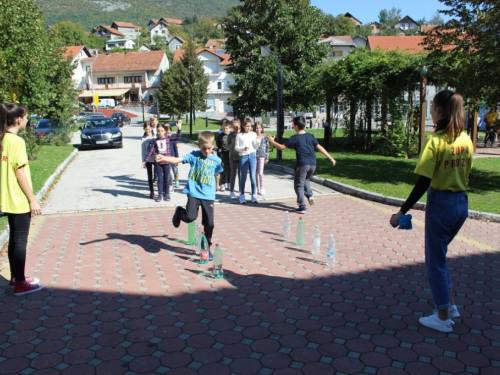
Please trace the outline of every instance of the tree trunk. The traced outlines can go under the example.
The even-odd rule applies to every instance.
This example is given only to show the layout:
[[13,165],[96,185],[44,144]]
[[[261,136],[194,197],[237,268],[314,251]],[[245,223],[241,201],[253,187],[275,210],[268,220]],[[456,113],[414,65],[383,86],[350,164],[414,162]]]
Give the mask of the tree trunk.
[[355,122],[356,108],[356,104],[355,99],[351,98],[350,101],[350,110],[349,108],[350,114],[350,130],[349,128],[350,140],[351,142],[354,141],[355,135]]

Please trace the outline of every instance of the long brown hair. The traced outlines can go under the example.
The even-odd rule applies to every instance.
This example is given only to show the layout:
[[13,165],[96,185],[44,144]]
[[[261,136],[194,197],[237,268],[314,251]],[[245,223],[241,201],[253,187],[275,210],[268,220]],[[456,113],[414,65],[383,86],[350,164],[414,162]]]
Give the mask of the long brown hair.
[[7,127],[14,125],[17,118],[21,118],[25,116],[27,112],[26,107],[20,104],[16,103],[12,103],[8,104],[2,104],[0,110],[0,142],[2,141],[5,134],[7,130]]
[[443,117],[437,121],[436,131],[442,131],[453,141],[465,130],[465,111],[463,97],[458,93],[448,90],[443,90],[435,95],[433,101],[433,105],[442,109],[443,113]]

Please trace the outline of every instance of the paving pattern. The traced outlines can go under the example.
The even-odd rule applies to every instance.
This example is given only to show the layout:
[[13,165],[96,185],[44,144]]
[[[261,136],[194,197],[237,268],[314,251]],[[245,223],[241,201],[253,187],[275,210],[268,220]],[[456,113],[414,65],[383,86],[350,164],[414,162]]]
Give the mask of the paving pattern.
[[[294,208],[294,200],[287,199],[255,205],[217,204],[214,242],[220,243],[224,258],[225,278],[218,281],[210,277],[211,265],[200,265],[191,245],[186,245],[187,227],[184,223],[177,230],[171,225],[172,207],[49,215],[36,218],[33,223],[27,269],[45,283],[45,291],[17,298],[7,286],[8,262],[2,254],[0,285],[0,374],[320,374],[500,374],[500,277],[499,224],[468,220],[450,248],[450,263],[461,317],[456,320],[453,333],[442,333],[420,326],[418,317],[432,312],[432,305],[423,263],[423,212],[413,211],[413,231],[394,230],[387,224],[394,208],[338,194],[319,197],[304,217],[306,225],[306,246],[283,241],[281,228],[285,210]],[[333,233],[337,241],[337,263],[333,268],[325,267],[326,254],[312,255],[310,243],[314,224],[321,228],[323,253],[328,234]],[[299,215],[291,214],[294,227]]]

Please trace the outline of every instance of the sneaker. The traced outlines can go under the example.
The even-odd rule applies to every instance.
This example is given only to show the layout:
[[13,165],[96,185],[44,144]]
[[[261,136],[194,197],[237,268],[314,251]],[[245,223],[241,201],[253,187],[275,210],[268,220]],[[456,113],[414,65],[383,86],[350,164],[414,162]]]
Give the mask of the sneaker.
[[[452,318],[456,318],[460,317],[460,314],[456,305],[451,305],[449,309],[449,317]],[[435,308],[432,313],[437,315],[437,311]]]
[[255,195],[252,195],[251,200],[252,203],[258,203],[258,201]]
[[177,206],[175,210],[174,214],[172,218],[172,223],[175,228],[178,228],[180,225],[181,220],[180,215],[180,211],[181,207],[179,206]]
[[15,296],[19,296],[31,293],[37,292],[43,289],[43,285],[41,284],[31,284],[25,281],[21,281],[23,282],[16,282],[14,288],[14,294]]
[[438,316],[437,314],[433,314],[427,317],[421,317],[419,318],[419,322],[423,325],[429,328],[439,331],[447,333],[448,332],[452,332],[452,326],[454,323],[451,319],[447,319],[446,321],[441,320]]
[[154,199],[154,194],[152,191],[149,196],[150,199]]
[[[41,280],[35,277],[25,277],[25,281],[28,283],[33,284],[38,284],[40,281]],[[14,287],[15,285],[15,278],[11,278],[9,285],[10,287]]]
[[169,194],[167,194],[164,198],[164,200],[168,202],[169,200],[170,202],[170,198],[171,199]]
[[239,198],[239,202],[240,204],[244,204],[246,203],[246,199],[244,194],[241,194]]
[[229,199],[236,199],[237,198],[235,193],[233,192],[231,192],[229,197],[231,198]]
[[220,191],[223,192],[226,190],[224,184],[220,186]]
[[175,188],[180,188],[180,182],[178,178],[176,181],[175,179]]
[[155,201],[157,202],[161,202],[163,197],[162,197],[161,193],[160,196],[159,194]]
[[306,209],[297,208],[299,209],[295,209],[295,212],[299,214],[306,214]]
[[261,189],[260,191],[260,195],[264,196],[265,194],[265,189]]
[[315,200],[313,196],[309,197],[307,197],[308,201],[310,205],[314,205],[315,204]]

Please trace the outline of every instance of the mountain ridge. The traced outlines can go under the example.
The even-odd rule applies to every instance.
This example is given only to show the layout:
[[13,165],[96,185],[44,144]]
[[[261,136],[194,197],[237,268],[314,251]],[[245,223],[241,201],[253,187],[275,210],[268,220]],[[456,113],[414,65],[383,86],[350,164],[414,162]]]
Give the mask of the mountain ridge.
[[138,26],[146,26],[149,20],[162,17],[183,19],[196,16],[200,19],[204,17],[221,17],[225,15],[228,8],[239,3],[239,0],[35,0],[36,5],[41,9],[47,25],[52,25],[62,21],[80,22],[87,31],[99,25],[110,25],[114,21],[131,22]]

